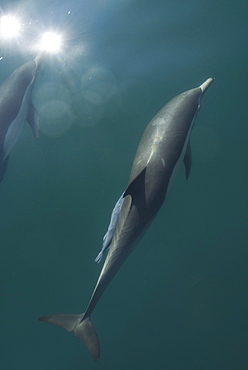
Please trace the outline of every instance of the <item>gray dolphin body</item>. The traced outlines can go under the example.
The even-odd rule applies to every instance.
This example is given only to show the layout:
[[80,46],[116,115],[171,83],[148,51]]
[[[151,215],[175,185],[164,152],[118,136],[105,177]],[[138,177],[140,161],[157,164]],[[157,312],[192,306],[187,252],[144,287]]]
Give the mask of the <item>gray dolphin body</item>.
[[25,120],[29,123],[34,133],[35,137],[39,137],[39,121],[34,108],[31,102],[31,95],[37,72],[43,58],[44,57],[38,56],[32,61],[24,64],[13,72],[0,86],[0,182],[2,181],[7,167],[9,153],[13,148],[17,141],[23,127]]
[[[80,315],[65,314],[42,316],[38,320],[52,323],[62,327],[81,339],[89,350],[94,360],[98,358],[100,354],[99,340],[90,320],[90,316],[103,292],[138,242],[153,220],[163,203],[169,187],[179,163],[184,161],[186,169],[186,177],[188,177],[191,163],[191,154],[189,140],[195,116],[200,107],[200,100],[203,94],[214,80],[210,77],[199,87],[180,94],[170,101],[152,120],[144,132],[135,156],[127,188],[118,201],[112,215],[109,229],[110,237],[105,234],[103,248],[96,260],[99,260],[103,252],[108,248],[108,253],[95,288],[85,312]],[[107,245],[104,243],[108,239]]]

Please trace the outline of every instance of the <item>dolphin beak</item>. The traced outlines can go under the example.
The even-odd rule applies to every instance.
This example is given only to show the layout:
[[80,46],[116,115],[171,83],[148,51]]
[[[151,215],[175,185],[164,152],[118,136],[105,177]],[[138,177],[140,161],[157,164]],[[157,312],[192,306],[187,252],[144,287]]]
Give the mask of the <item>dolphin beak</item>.
[[206,89],[207,90],[214,80],[214,78],[208,78],[204,83],[199,86],[200,90],[201,88],[202,94],[205,93]]

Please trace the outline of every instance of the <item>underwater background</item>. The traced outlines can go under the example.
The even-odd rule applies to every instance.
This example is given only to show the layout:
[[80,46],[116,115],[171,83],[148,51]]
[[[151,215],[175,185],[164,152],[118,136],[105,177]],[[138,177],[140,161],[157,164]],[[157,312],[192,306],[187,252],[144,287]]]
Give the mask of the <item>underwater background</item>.
[[[9,1],[1,0],[0,13],[14,13],[23,20],[23,39],[0,43],[0,78],[1,82],[18,67],[36,56],[33,47],[40,32],[52,29],[62,33],[65,42],[60,53],[46,58],[35,82],[33,101],[40,117],[41,131],[40,138],[36,140],[27,124],[11,154],[5,177],[0,186],[0,369],[5,370],[79,370],[83,369],[134,370],[162,369],[175,370],[248,370],[248,273],[248,237],[248,121],[247,87],[248,57],[248,2],[223,0],[131,0]],[[193,162],[188,182],[182,167],[163,206],[152,225],[103,295],[91,317],[101,343],[101,358],[95,363],[79,339],[61,328],[39,322],[37,317],[47,314],[84,312],[102,266],[95,263],[115,202],[126,187],[134,155],[144,129],[155,114],[174,96],[204,82],[209,77],[215,77],[215,81],[203,98],[191,138]]]

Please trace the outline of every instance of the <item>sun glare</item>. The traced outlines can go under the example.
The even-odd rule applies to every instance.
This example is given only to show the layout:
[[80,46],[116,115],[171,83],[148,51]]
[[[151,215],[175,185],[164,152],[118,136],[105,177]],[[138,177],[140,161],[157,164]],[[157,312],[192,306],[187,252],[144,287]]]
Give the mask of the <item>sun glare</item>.
[[[35,50],[39,52],[43,52],[52,54],[56,54],[60,52],[64,42],[62,35],[50,29],[43,33],[37,27],[39,23],[22,20],[13,14],[7,14],[3,15],[0,15],[0,41],[7,42],[7,46],[10,46],[9,41],[13,39],[16,41],[18,46],[23,49],[31,49]],[[39,26],[45,30],[43,25]],[[11,42],[11,48],[13,45]],[[16,47],[16,43],[14,44]]]
[[62,40],[60,35],[52,32],[47,32],[42,35],[42,36],[40,44],[40,48],[43,52],[44,51],[52,53],[56,53],[60,51],[61,49],[62,44]]
[[20,30],[20,24],[18,20],[14,17],[5,15],[6,16],[2,16],[0,20],[0,35],[5,38],[10,38],[18,36],[18,34]]

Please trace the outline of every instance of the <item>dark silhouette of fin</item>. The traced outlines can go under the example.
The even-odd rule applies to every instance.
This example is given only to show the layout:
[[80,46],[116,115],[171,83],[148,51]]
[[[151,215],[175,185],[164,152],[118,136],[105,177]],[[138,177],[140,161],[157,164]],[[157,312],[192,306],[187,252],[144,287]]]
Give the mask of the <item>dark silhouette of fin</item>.
[[5,174],[8,163],[9,157],[7,157],[4,161],[0,167],[0,181],[1,183],[3,179]]
[[186,151],[183,162],[184,161],[186,176],[186,181],[189,177],[191,166],[192,161],[191,154],[191,148],[190,143],[189,141],[186,149]]
[[145,180],[146,166],[139,174],[139,175],[134,178],[128,186],[126,190],[123,195],[123,198],[128,195],[134,196],[136,193],[141,191],[141,189],[143,189],[145,185]]

